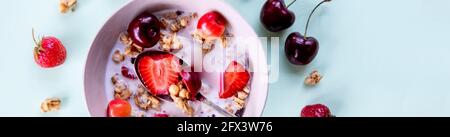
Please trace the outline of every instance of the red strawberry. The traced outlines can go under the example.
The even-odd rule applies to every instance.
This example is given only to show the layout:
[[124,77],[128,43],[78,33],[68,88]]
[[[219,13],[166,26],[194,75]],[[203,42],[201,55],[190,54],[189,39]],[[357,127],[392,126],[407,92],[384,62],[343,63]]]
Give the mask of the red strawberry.
[[316,104],[312,105],[308,105],[303,108],[301,112],[301,117],[332,117],[332,116],[331,112],[327,106],[320,104]]
[[149,51],[142,54],[138,56],[136,66],[138,75],[141,79],[144,84],[149,90],[151,94],[156,95],[169,95],[168,88],[169,86],[178,82],[179,73],[181,70],[181,66],[179,62],[179,59],[172,54],[162,52],[154,51]]
[[220,84],[221,90],[219,94],[219,97],[223,99],[231,97],[237,93],[240,90],[244,89],[248,82],[250,78],[250,74],[249,73],[242,65],[235,61],[234,61],[229,64],[229,65],[224,73],[223,78],[221,78],[221,80]]
[[34,58],[36,63],[40,66],[44,68],[52,68],[60,65],[64,63],[66,58],[66,50],[61,41],[54,37],[50,36],[43,37],[43,38],[38,41],[35,39],[34,34],[34,29],[33,31],[33,39],[36,45],[34,49]]

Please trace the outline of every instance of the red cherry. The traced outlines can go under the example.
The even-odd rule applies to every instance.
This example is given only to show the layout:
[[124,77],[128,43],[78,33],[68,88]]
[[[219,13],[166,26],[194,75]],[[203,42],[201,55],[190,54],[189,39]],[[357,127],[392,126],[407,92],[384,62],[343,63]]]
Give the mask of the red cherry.
[[222,36],[225,30],[226,23],[226,19],[219,13],[215,11],[210,11],[203,15],[199,20],[197,25],[197,29],[205,36],[212,37],[218,37]]
[[109,102],[107,110],[107,116],[110,117],[130,117],[131,115],[131,106],[127,101],[117,98]]

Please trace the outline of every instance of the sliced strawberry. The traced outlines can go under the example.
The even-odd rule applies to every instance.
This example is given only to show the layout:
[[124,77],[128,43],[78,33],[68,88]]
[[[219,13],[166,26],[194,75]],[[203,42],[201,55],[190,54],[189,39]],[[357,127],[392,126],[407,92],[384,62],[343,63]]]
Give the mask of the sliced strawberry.
[[222,77],[221,80],[220,84],[221,90],[219,94],[219,97],[223,99],[231,97],[237,93],[240,90],[244,89],[248,82],[250,78],[250,74],[249,73],[242,65],[235,61],[232,61],[227,68]]
[[136,66],[138,75],[141,80],[144,84],[149,90],[151,94],[156,95],[169,95],[168,89],[170,85],[174,84],[178,81],[179,73],[181,70],[181,66],[179,62],[179,59],[172,54],[162,52],[152,51],[148,51],[150,52],[142,53],[137,59]]

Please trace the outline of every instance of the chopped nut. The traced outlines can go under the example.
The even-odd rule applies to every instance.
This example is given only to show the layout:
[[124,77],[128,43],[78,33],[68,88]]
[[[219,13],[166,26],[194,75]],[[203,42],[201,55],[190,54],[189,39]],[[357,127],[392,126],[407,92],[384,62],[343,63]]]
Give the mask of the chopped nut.
[[68,12],[69,10],[74,11],[77,4],[77,0],[60,0],[59,9],[62,14],[63,12],[63,14]]
[[128,34],[124,32],[125,33],[121,33],[119,37],[119,38],[123,45],[124,44],[126,46],[131,46],[133,43],[131,39]]
[[244,105],[236,102],[234,102],[234,104],[238,110],[240,110],[244,108]]
[[133,100],[134,98],[135,103],[138,107],[142,109],[147,110],[151,108],[158,110],[160,109],[160,101],[154,96],[149,94],[143,85],[139,85],[137,90],[137,94],[135,94]]
[[176,33],[172,34],[162,34],[161,37],[160,42],[159,40],[160,45],[160,49],[162,49],[164,51],[178,50],[182,48],[182,44],[176,34]]
[[189,116],[193,116],[193,112],[194,112],[193,108],[188,104],[188,101],[190,97],[190,93],[184,88],[183,89],[183,84],[181,81],[176,84],[170,86],[169,89],[170,96],[178,108],[179,108],[184,111],[183,112]]
[[127,46],[125,49],[125,50],[124,54],[131,57],[136,57],[139,53],[143,52],[143,48],[135,44],[130,45],[132,46]]
[[239,91],[237,94],[237,97],[240,99],[245,100],[248,96],[248,94],[247,93],[243,91]]
[[178,50],[182,48],[183,46],[181,42],[175,33],[173,36],[172,46],[171,44],[171,49]]
[[186,27],[188,24],[189,19],[186,17],[184,17],[180,19],[179,22],[180,26],[182,27]]
[[308,77],[307,76],[304,82],[306,85],[313,86],[318,84],[322,78],[322,77],[317,70],[314,70],[313,73],[312,71]]
[[61,100],[58,98],[47,98],[49,99],[45,99],[45,101],[41,103],[41,111],[43,112],[56,111],[60,109]]
[[177,24],[172,24],[171,23],[170,28],[172,32],[177,32],[181,30],[183,28],[180,24],[176,23]]
[[117,50],[113,53],[112,60],[117,64],[124,61],[125,59],[124,55],[119,52],[121,51]]
[[239,98],[233,98],[233,101],[239,104],[245,104],[245,101]]
[[182,88],[184,89],[181,89],[178,96],[183,99],[189,99],[190,98],[189,93],[186,89]]
[[161,18],[160,21],[160,25],[162,26],[159,26],[163,29],[166,29],[169,25],[170,24],[168,20],[164,18]]
[[111,81],[113,85],[117,83],[118,82],[120,78],[119,79],[119,74],[117,73],[115,74],[111,77]]
[[118,74],[117,74],[112,77],[112,80],[114,88],[114,96],[115,98],[119,98],[124,100],[128,100],[131,96],[132,93],[131,92],[127,84],[124,80],[118,78]]
[[185,113],[189,116],[193,116],[194,111],[192,107],[189,105],[187,100],[179,100],[175,101],[176,104],[178,108],[179,108]]
[[138,55],[139,53],[143,52],[143,48],[138,45],[134,43],[133,42],[132,40],[127,33],[121,33],[119,37],[120,40],[125,47],[124,54],[125,55],[132,57],[134,57]]
[[172,85],[169,87],[169,91],[170,95],[172,95],[176,97],[178,96],[180,89],[177,85]]
[[249,88],[247,87],[246,86],[243,90],[245,93],[249,94],[250,92]]

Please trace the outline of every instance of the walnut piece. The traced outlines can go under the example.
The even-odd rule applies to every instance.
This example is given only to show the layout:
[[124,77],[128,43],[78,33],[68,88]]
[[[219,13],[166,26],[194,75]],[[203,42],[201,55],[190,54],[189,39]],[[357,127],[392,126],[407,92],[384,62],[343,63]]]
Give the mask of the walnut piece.
[[192,107],[188,104],[188,102],[190,98],[190,93],[184,88],[183,87],[181,82],[177,83],[179,84],[174,84],[169,87],[169,90],[170,96],[178,108],[180,108],[183,112],[189,116],[193,116],[194,111]]
[[44,100],[45,101],[41,103],[41,111],[44,112],[56,111],[60,109],[61,101],[59,98],[48,98]]
[[160,101],[154,96],[148,93],[148,92],[144,86],[143,85],[139,85],[137,90],[137,94],[134,95],[134,100],[136,105],[140,108],[145,110],[149,110],[150,108],[158,110],[160,109]]
[[202,49],[203,53],[207,53],[209,52],[213,49],[215,44],[217,40],[217,38],[213,37],[208,37],[204,36],[201,32],[197,31],[194,31],[191,35],[195,42],[199,43]]
[[245,101],[248,97],[249,93],[249,89],[250,88],[246,87],[241,91],[238,91],[233,99],[234,104],[239,110],[243,108],[244,107],[246,102]]
[[60,0],[59,8],[60,12],[64,14],[68,12],[69,11],[74,11],[77,4],[77,0]]
[[143,48],[138,45],[134,43],[133,42],[132,40],[126,32],[120,34],[119,39],[125,47],[124,55],[132,57],[136,57],[139,53],[143,52]]
[[305,84],[309,86],[313,86],[318,84],[322,78],[322,77],[318,71],[316,70],[313,71],[313,73],[312,71],[308,77],[307,76],[304,82]]
[[184,14],[184,12],[180,11],[171,11],[173,12],[168,12],[162,15],[162,16],[160,19],[161,24],[161,28],[166,29],[168,28],[171,32],[178,32],[186,28],[194,18],[197,18],[197,13],[192,13],[188,15]]
[[183,46],[181,42],[177,36],[176,33],[172,33],[174,34],[161,34],[161,38],[159,42],[160,44],[160,49],[168,52],[172,50],[178,50],[182,48]]
[[116,73],[116,74],[111,77],[111,81],[112,81],[114,88],[114,98],[119,98],[124,100],[128,100],[131,96],[132,95],[131,91],[128,86],[126,82],[123,80],[119,78],[119,74]]
[[117,65],[118,64],[124,61],[125,60],[125,56],[122,54],[121,54],[119,50],[115,50],[115,52],[114,52],[112,57],[113,63],[114,61]]

